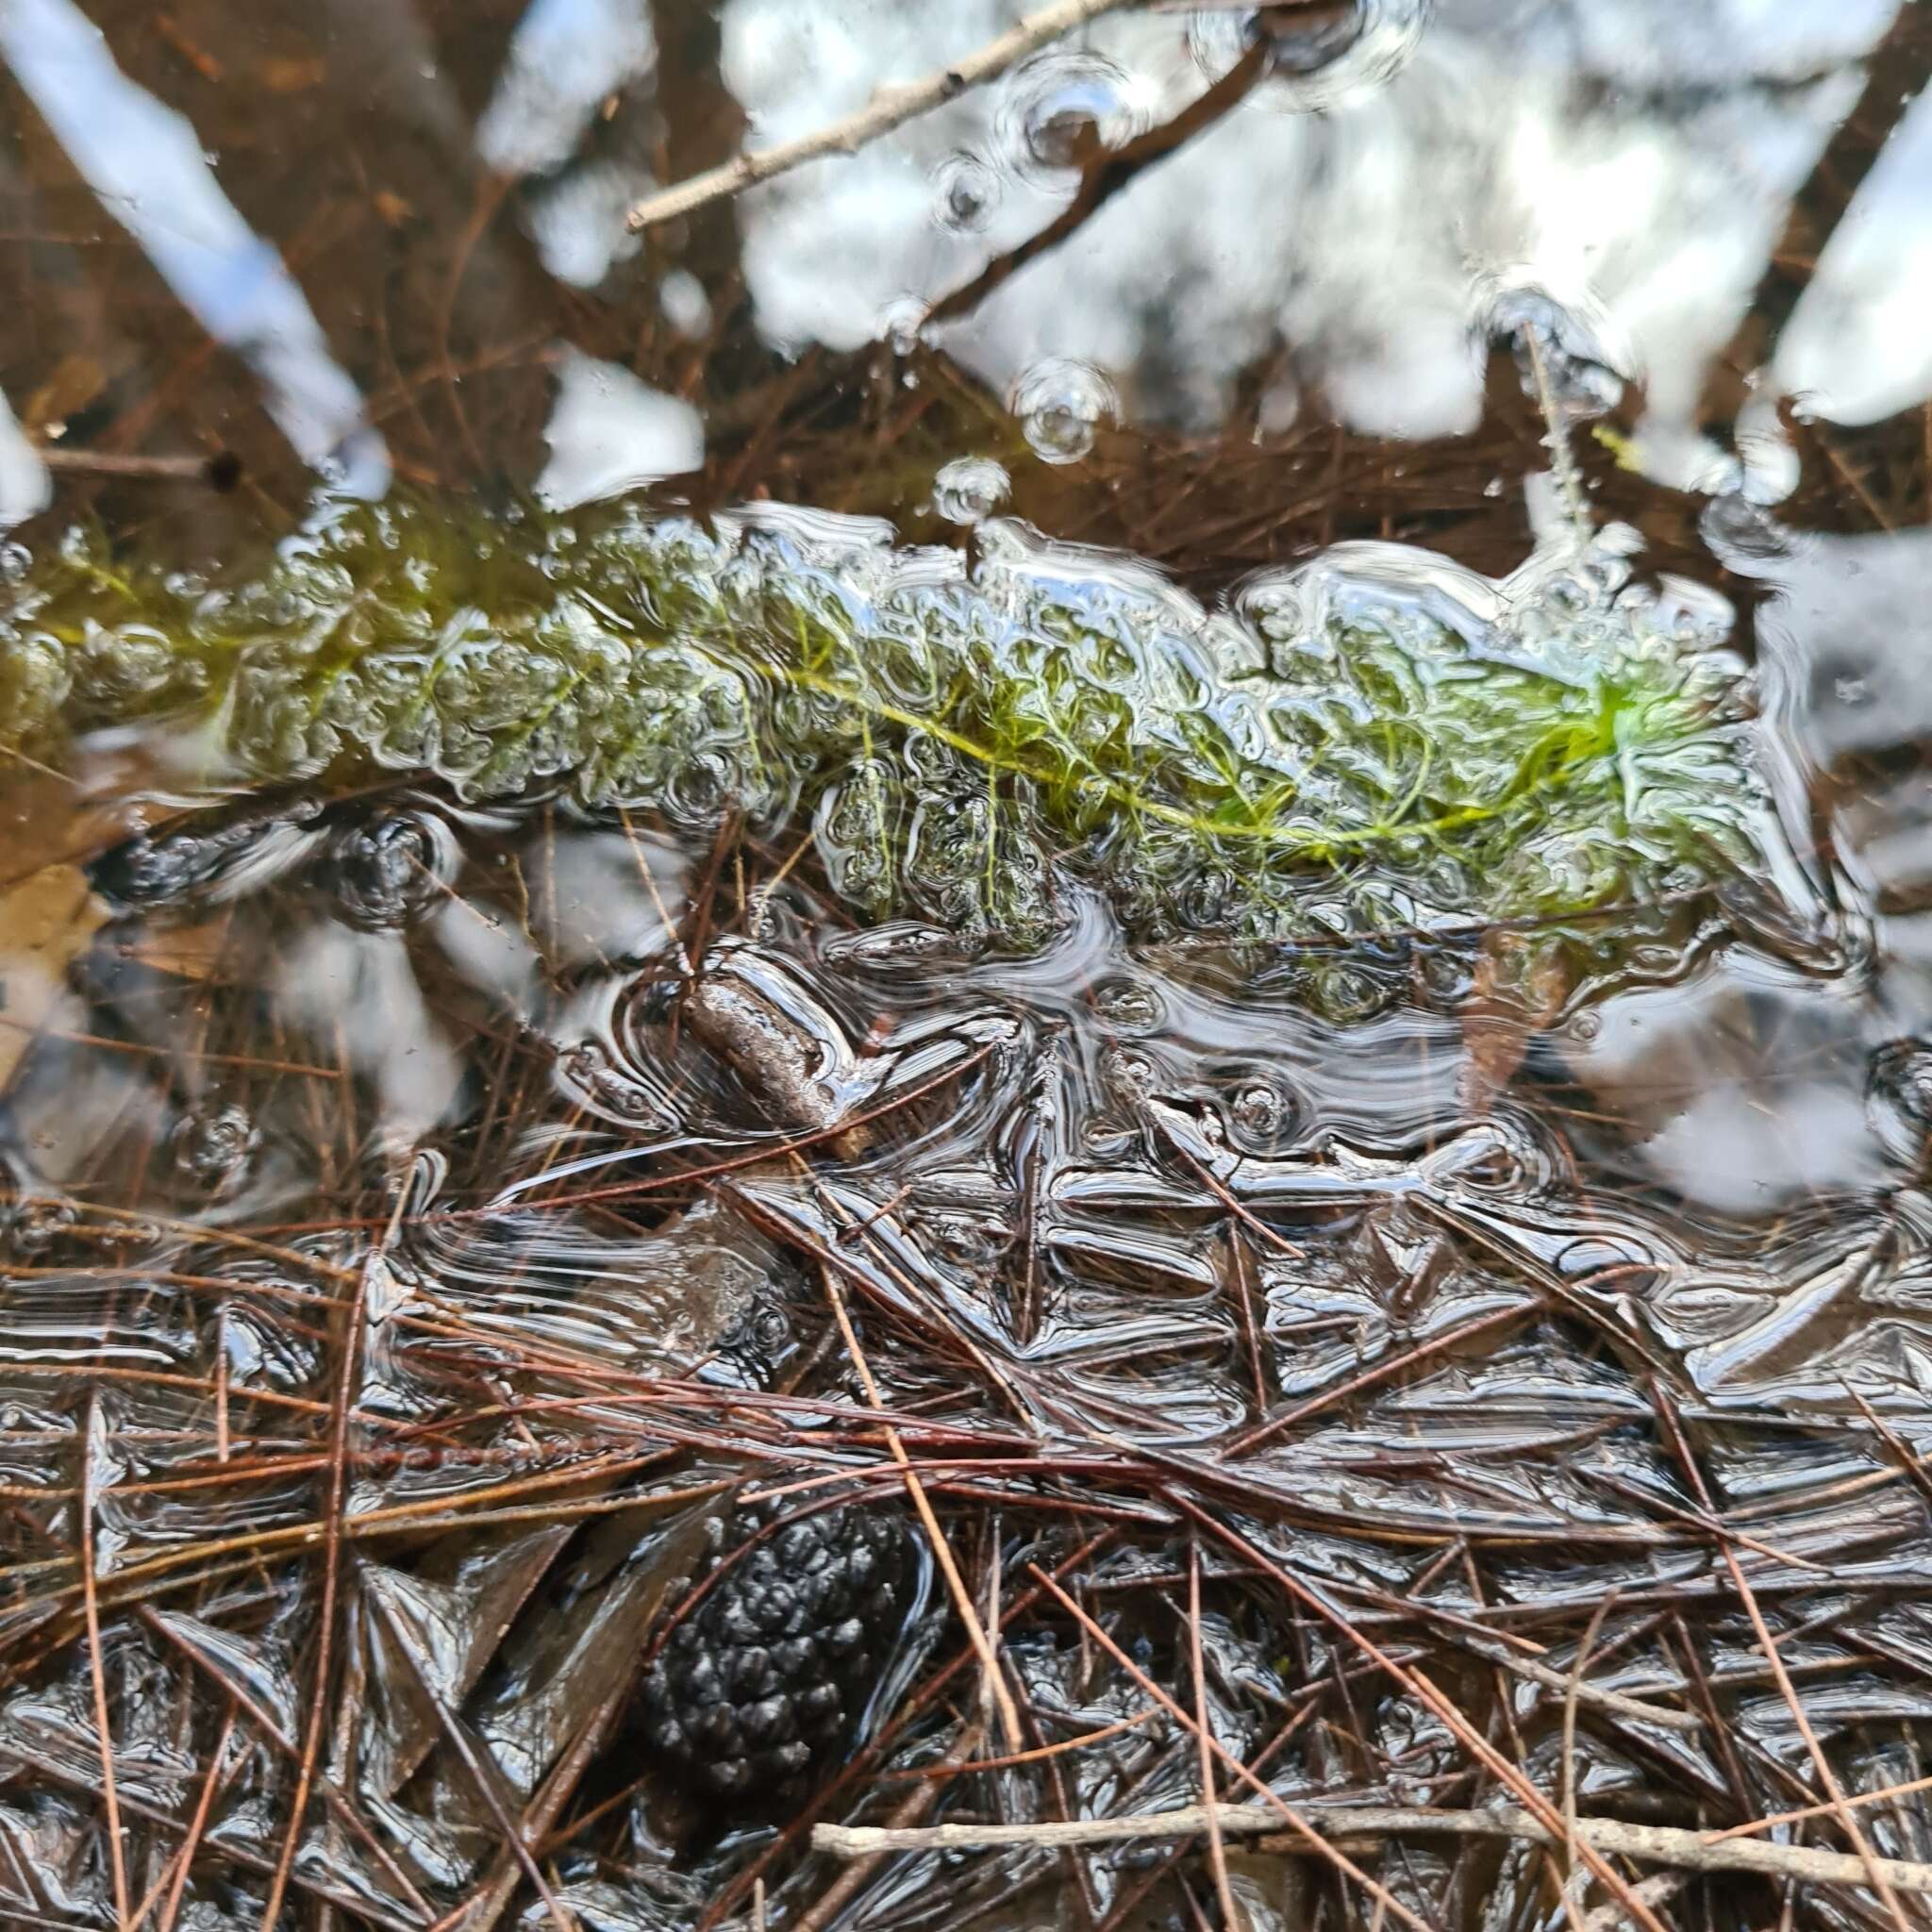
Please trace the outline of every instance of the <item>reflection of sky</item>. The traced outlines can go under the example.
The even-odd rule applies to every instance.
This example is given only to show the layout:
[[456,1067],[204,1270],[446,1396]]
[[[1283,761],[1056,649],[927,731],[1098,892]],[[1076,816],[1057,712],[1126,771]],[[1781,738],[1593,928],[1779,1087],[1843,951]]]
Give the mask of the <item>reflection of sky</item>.
[[1840,775],[1833,790],[1833,847],[1854,882],[1856,904],[1881,908],[1874,925],[1875,1001],[1833,1003],[1834,1024],[1856,1027],[1863,1014],[1872,1039],[1924,1028],[1924,1015],[1932,1008],[1932,842],[1927,818],[1932,787],[1922,759],[1898,755],[1932,738],[1932,677],[1927,675],[1924,613],[1932,607],[1932,528],[1845,536],[1792,531],[1730,504],[1713,506],[1706,525],[1717,558],[1738,576],[1756,580],[1766,594],[1754,619],[1762,690],[1778,742],[1790,742],[1807,758]]
[[655,64],[656,49],[651,25],[641,0],[531,0],[512,38],[509,53],[475,134],[479,155],[498,173],[522,175],[554,168],[566,161],[606,98],[648,73]]
[[0,53],[102,205],[131,233],[178,298],[214,338],[244,356],[264,386],[268,409],[299,455],[317,468],[338,470],[346,487],[373,494],[386,486],[389,461],[379,437],[364,424],[361,396],[333,357],[308,303],[273,247],[254,233],[223,192],[189,122],[122,75],[98,30],[67,0],[7,0],[0,8]]
[[1855,425],[1881,420],[1932,394],[1932,331],[1925,326],[1932,305],[1932,98],[1919,98],[1875,162],[1853,207],[1823,252],[1814,278],[1778,345],[1774,368],[1781,387],[1798,396],[1812,412],[1837,423]]
[[[1790,196],[1863,82],[1857,61],[1890,24],[1894,0],[1436,0],[1434,16],[1400,71],[1308,114],[1269,84],[1188,146],[1144,173],[1063,245],[1021,272],[935,338],[1002,396],[1027,389],[1028,374],[1096,371],[1126,421],[1214,427],[1247,373],[1267,367],[1259,420],[1279,429],[1310,402],[1361,431],[1414,438],[1473,430],[1483,410],[1482,316],[1499,293],[1542,288],[1646,392],[1638,459],[1661,480],[1723,489],[1736,473],[1696,427],[1707,371],[1762,274]],[[870,343],[1053,220],[1075,178],[1055,160],[1056,113],[1092,112],[1118,138],[1170,117],[1198,93],[1236,15],[1128,8],[864,149],[801,169],[739,202],[745,270],[760,329],[786,349]],[[341,460],[357,487],[379,488],[387,458],[297,285],[227,199],[189,123],[125,77],[73,0],[0,0],[0,48],[79,170],[209,332],[248,358],[289,440],[313,464]],[[519,206],[550,274],[589,289],[635,250],[623,212],[651,184],[642,145],[598,132],[603,104],[617,96],[647,115],[659,64],[648,0],[528,0],[473,138],[487,165],[525,183]],[[1877,164],[1800,302],[1773,363],[1774,383],[1829,420],[1863,424],[1932,395],[1932,103],[1920,102]],[[721,67],[759,147],[816,129],[995,36],[1033,0],[721,0]],[[1767,391],[1737,425],[1756,494],[1774,499],[1790,479]],[[24,501],[41,483],[0,414],[0,475]],[[386,32],[415,17],[383,8]]]
[[1769,555],[1735,545],[1720,524],[1713,532],[1713,547],[1721,561],[1739,575],[1758,579],[1772,594],[1755,619],[1760,655],[1777,681],[1789,724],[1802,735],[1807,752],[1824,763],[1932,736],[1932,675],[1928,675],[1924,632],[1925,612],[1932,608],[1932,530],[1918,528],[1852,537],[1782,532],[1769,525]]
[[25,435],[5,396],[0,394],[0,530],[23,521],[45,508],[51,497],[51,478],[43,460]]
[[690,404],[654,389],[621,366],[565,346],[558,358],[557,397],[544,433],[552,453],[535,487],[540,500],[564,509],[702,467],[705,441],[702,419]]
[[1866,1058],[1882,1040],[1923,1027],[1932,993],[1932,869],[1924,771],[1897,765],[1893,753],[1932,734],[1932,678],[1926,675],[1924,614],[1932,604],[1932,529],[1847,537],[1789,531],[1734,503],[1714,507],[1707,527],[1719,560],[1766,592],[1754,619],[1762,685],[1779,745],[1790,740],[1807,758],[1849,774],[1848,758],[1877,753],[1881,762],[1833,799],[1834,858],[1852,875],[1855,904],[1875,908],[1870,977],[1854,997],[1821,998],[1818,983],[1740,948],[1676,986],[1636,989],[1611,998],[1593,1016],[1595,1031],[1564,1036],[1563,1053],[1593,1101],[1632,1124],[1639,1159],[1667,1187],[1728,1212],[1781,1210],[1837,1189],[1864,1189],[1886,1181],[1885,1142],[1864,1098]]
[[1787,1210],[1822,1191],[1868,1188],[1883,1177],[1882,1151],[1868,1123],[1862,1095],[1866,1054],[1887,1029],[1863,1004],[1820,1002],[1814,988],[1749,956],[1721,958],[1707,972],[1674,987],[1646,987],[1616,995],[1595,1009],[1589,1041],[1566,1034],[1563,1048],[1571,1072],[1591,1090],[1592,1104],[1629,1123],[1639,1159],[1674,1192],[1733,1214]]
[[636,253],[639,242],[625,227],[625,213],[655,182],[636,164],[600,160],[566,167],[607,100],[625,92],[635,97],[653,76],[658,52],[644,0],[530,0],[475,134],[477,153],[498,174],[521,177],[558,173],[528,198],[529,229],[549,273],[576,287],[595,287],[615,262]]
[[[1288,342],[1294,378],[1357,429],[1415,437],[1471,429],[1481,415],[1482,368],[1470,336],[1483,287],[1531,283],[1600,320],[1600,334],[1647,383],[1646,451],[1687,480],[1710,467],[1691,427],[1710,358],[1729,338],[1774,246],[1786,206],[1862,82],[1856,61],[1889,25],[1899,0],[1441,0],[1409,63],[1392,79],[1318,115],[1286,112],[1267,90],[1135,182],[1058,250],[1024,270],[938,339],[1002,392],[1049,358],[1091,362],[1114,381],[1130,417],[1209,425],[1225,413],[1241,371]],[[1127,11],[858,154],[812,165],[747,197],[741,207],[746,267],[762,330],[780,344],[851,347],[971,276],[1058,211],[1074,180],[1018,150],[1016,139],[1060,86],[1090,98],[1093,58],[1114,64],[1124,118],[1164,120],[1204,86],[1183,13]],[[725,76],[766,146],[853,111],[879,88],[932,70],[1011,23],[1025,0],[881,6],[874,0],[728,0],[721,16]],[[1932,274],[1932,217],[1893,191],[1883,213],[1842,239],[1793,328],[1792,365],[1822,396],[1868,412],[1932,390],[1932,357],[1904,323]],[[936,183],[962,151],[988,163],[991,196],[969,223],[941,220]],[[1881,196],[1908,158],[1890,156],[1870,188]]]

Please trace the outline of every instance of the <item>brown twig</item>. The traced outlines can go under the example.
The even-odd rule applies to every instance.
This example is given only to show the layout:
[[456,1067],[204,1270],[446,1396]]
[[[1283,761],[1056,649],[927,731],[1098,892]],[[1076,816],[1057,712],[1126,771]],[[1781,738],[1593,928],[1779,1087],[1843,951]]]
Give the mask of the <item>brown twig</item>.
[[852,154],[898,126],[997,76],[1021,60],[1087,23],[1125,4],[1125,0],[1056,0],[957,62],[914,81],[879,90],[862,109],[798,139],[753,151],[641,200],[626,215],[628,228],[639,231],[694,212],[819,158]]
[[1583,1637],[1566,1688],[1562,1722],[1562,1807],[1569,1843],[1571,1874],[1574,1877],[1577,1814],[1576,1804],[1575,1746],[1578,1696],[1590,1659],[1604,1622],[1615,1601],[1614,1591],[1596,1605]]
[[212,467],[208,458],[190,456],[123,454],[37,443],[36,452],[50,470],[128,478],[198,482],[208,481]]
[[[603,1747],[628,1700],[629,1687],[627,1683],[606,1698],[594,1710],[551,1773],[519,1822],[524,1843],[541,1846],[590,1766]],[[461,1925],[463,1932],[491,1932],[512,1899],[523,1868],[514,1854],[506,1847],[482,1887],[430,1929],[436,1932]]]
[[[244,1680],[221,1673],[199,1647],[188,1641],[180,1627],[145,1602],[136,1606],[134,1614],[158,1639],[172,1645],[194,1669],[208,1674],[226,1694],[229,1711],[224,1738],[238,1712],[252,1724],[263,1740],[290,1762],[300,1764],[300,1745],[282,1726],[270,1707],[255,1695]],[[364,1849],[394,1887],[401,1900],[426,1918],[430,1907],[395,1857],[354,1807],[337,1782],[325,1771],[315,1779],[315,1789],[332,1813]]]
[[[1718,1525],[1719,1553],[1820,1780],[1821,1786],[1857,1855],[1848,1861],[1860,1869],[1902,1932],[1905,1919],[1883,1869],[1889,1861],[1879,1859],[1857,1821],[1792,1681],[1757,1598],[1738,1559],[1731,1537]],[[1714,1515],[1714,1507],[1700,1465],[1660,1383],[1653,1378],[1652,1391],[1658,1417],[1703,1509]]]
[[[167,1884],[167,1898],[156,1932],[174,1932],[191,1868],[205,1831],[216,1794],[230,1774],[225,1760],[235,1724],[236,1707],[231,1699],[216,1741],[188,1830],[169,1865],[156,1881],[157,1892],[163,1882]],[[153,1892],[135,1916],[136,1928],[143,1922],[153,1901]]]
[[558,1932],[576,1932],[575,1922],[554,1892],[531,1851],[519,1822],[510,1816],[498,1787],[500,1774],[486,1762],[465,1728],[437,1690],[433,1671],[387,1594],[374,1591],[371,1596],[453,1750],[495,1824],[501,1840],[538,1893]]
[[[948,1824],[906,1828],[817,1824],[812,1837],[813,1848],[840,1857],[865,1857],[886,1851],[1078,1845],[1193,1836],[1210,1829],[1209,1807],[1194,1806],[1165,1812],[1028,1824]],[[1867,1887],[1873,1875],[1863,1859],[1853,1854],[1734,1839],[1714,1840],[1697,1830],[1582,1816],[1574,1823],[1577,1839],[1596,1851],[1691,1871],[1754,1874],[1774,1878]],[[1461,1810],[1372,1807],[1300,1807],[1296,1816],[1328,1840],[1413,1836],[1509,1840],[1556,1848],[1563,1843],[1563,1822],[1552,1825],[1522,1809]],[[1307,1841],[1281,1834],[1279,1814],[1261,1806],[1222,1804],[1212,1807],[1212,1823],[1224,1835],[1261,1839],[1264,1851],[1306,1854]],[[1877,1875],[1900,1891],[1932,1894],[1932,1864],[1885,1857],[1875,1861]]]
[[1495,1310],[1457,1326],[1413,1348],[1372,1365],[1348,1381],[1310,1396],[1283,1414],[1260,1424],[1228,1444],[1225,1453],[1230,1459],[1250,1454],[1272,1439],[1316,1413],[1494,1327],[1530,1318],[1540,1312],[1536,1303],[1529,1303]]
[[[1428,1932],[1421,1919],[1370,1874],[1328,1843],[1307,1820],[1209,1734],[1205,1740],[1211,1751],[1271,1807],[1277,1824],[1287,1824],[1307,1848],[1329,1860],[1337,1869],[1362,1888],[1376,1903],[1378,1914],[1392,1917],[1414,1932]],[[1128,1676],[1174,1717],[1191,1737],[1202,1735],[1194,1721],[1170,1695],[1154,1683],[1101,1626],[1063,1589],[1036,1565],[1028,1565],[1033,1575]],[[1084,1821],[1069,1821],[1069,1827],[1077,1830]]]
[[1493,1660],[1513,1672],[1564,1696],[1642,1724],[1683,1732],[1698,1731],[1705,1727],[1706,1720],[1700,1715],[1657,1705],[1640,1698],[1577,1681],[1574,1674],[1560,1673],[1529,1658],[1498,1656]]
[[1782,230],[1767,256],[1763,274],[1745,305],[1731,341],[1713,360],[1707,388],[1706,414],[1719,413],[1709,391],[1728,376],[1733,382],[1770,358],[1781,332],[1810,282],[1813,270],[1848,212],[1859,190],[1932,72],[1932,37],[1919,8],[1904,6],[1878,44],[1864,58],[1865,88],[1822,150],[1807,177],[1791,197]]
[[[1311,1589],[1281,1568],[1239,1531],[1183,1503],[1188,1514],[1229,1546],[1261,1567],[1291,1596],[1329,1624],[1444,1723],[1476,1759],[1539,1818],[1557,1844],[1562,1842],[1562,1819],[1517,1765],[1511,1763],[1472,1724],[1463,1711],[1423,1673],[1407,1669]],[[1586,1834],[1579,1839],[1579,1848],[1595,1876],[1628,1905],[1633,1914],[1650,1932],[1666,1932],[1655,1915],[1631,1896],[1628,1885],[1598,1854]]]
[[1202,1808],[1206,1816],[1210,1866],[1224,1926],[1231,1932],[1242,1923],[1231,1892],[1224,1839],[1219,1824],[1212,1755],[1208,1741],[1211,1735],[1208,1714],[1201,1625],[1200,1567],[1198,1540],[1190,1540],[1188,1627],[1190,1654],[1194,1688],[1197,1765]]

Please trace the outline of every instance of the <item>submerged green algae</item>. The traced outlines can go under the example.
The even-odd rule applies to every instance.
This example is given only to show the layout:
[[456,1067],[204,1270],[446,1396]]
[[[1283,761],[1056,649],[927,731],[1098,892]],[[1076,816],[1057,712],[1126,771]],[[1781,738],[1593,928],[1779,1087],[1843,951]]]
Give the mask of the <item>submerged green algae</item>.
[[913,912],[970,932],[1024,941],[1055,924],[1057,882],[1081,876],[1103,886],[1134,930],[1278,936],[1468,920],[1560,917],[1651,902],[1752,864],[1766,818],[1737,666],[1688,605],[1631,588],[1603,556],[1495,585],[1384,545],[1265,579],[1212,613],[1142,569],[989,525],[970,570],[955,552],[893,549],[883,526],[796,511],[701,525],[624,506],[567,521],[524,512],[488,521],[409,501],[327,505],[255,575],[210,579],[124,558],[79,534],[48,558],[17,561],[0,630],[0,741],[54,758],[75,733],[150,718],[193,728],[221,781],[336,783],[385,769],[433,773],[474,799],[561,785],[594,810],[629,807],[695,833],[734,813],[766,830],[804,813],[832,889],[863,916]]

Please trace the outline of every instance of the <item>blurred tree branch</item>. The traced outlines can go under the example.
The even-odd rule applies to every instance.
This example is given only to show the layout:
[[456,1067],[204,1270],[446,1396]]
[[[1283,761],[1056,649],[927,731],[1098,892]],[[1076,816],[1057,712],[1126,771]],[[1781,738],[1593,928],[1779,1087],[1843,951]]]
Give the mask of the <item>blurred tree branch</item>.
[[837,154],[850,155],[891,130],[995,77],[1024,58],[1085,24],[1126,4],[1126,0],[1055,0],[959,60],[911,82],[878,90],[864,108],[808,135],[763,149],[742,153],[733,160],[655,193],[630,208],[627,227],[636,232],[688,214],[716,201],[732,198],[748,189],[814,159]]

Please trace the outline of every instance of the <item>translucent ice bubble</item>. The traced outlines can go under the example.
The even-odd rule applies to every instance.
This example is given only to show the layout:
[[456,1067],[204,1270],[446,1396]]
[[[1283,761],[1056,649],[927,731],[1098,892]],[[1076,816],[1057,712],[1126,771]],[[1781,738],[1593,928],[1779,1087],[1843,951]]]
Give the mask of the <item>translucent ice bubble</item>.
[[881,310],[875,327],[876,339],[887,345],[895,356],[908,359],[916,354],[920,345],[926,314],[925,304],[915,295],[905,294],[895,298]]
[[1009,76],[994,117],[1000,153],[1021,175],[1033,178],[1065,174],[1083,165],[1095,152],[1118,149],[1150,125],[1152,94],[1114,63],[1087,49],[1052,49],[1024,63]]
[[977,524],[992,514],[1008,493],[1011,482],[1005,467],[991,458],[974,457],[954,459],[943,466],[935,476],[933,498],[935,512],[950,523],[968,525]]
[[979,156],[961,150],[946,156],[933,170],[934,217],[940,226],[957,234],[977,233],[986,227],[1001,194],[1000,179],[995,170]]
[[1008,408],[1019,420],[1028,444],[1041,460],[1058,465],[1078,461],[1091,451],[1099,425],[1117,417],[1117,398],[1109,381],[1091,365],[1070,358],[1055,358],[1036,364],[1020,376],[1011,392]]
[[711,304],[701,282],[688,270],[675,269],[664,275],[658,288],[660,310],[668,324],[680,335],[689,340],[698,340],[710,328],[712,320]]
[[225,1198],[241,1190],[262,1141],[261,1131],[246,1109],[235,1103],[205,1106],[184,1115],[175,1127],[172,1142],[176,1171],[194,1190],[214,1199]]
[[1276,1155],[1286,1147],[1300,1124],[1302,1109],[1296,1096],[1278,1076],[1261,1073],[1233,1089],[1227,1102],[1227,1124],[1231,1139],[1241,1151],[1261,1156]]
[[1388,83],[1411,58],[1433,9],[1434,0],[1314,0],[1303,7],[1204,8],[1190,24],[1189,39],[1196,62],[1216,80],[1236,65],[1258,41],[1267,48],[1268,78],[1255,98],[1273,108],[1291,111],[1320,111]]
[[1537,401],[1546,386],[1553,405],[1571,420],[1586,420],[1600,416],[1621,402],[1625,386],[1617,353],[1606,343],[1603,325],[1574,306],[1566,306],[1541,289],[1527,285],[1497,283],[1478,292],[1477,330],[1490,341],[1509,345],[1514,355],[1525,393]]
[[1150,987],[1126,980],[1113,980],[1096,988],[1092,996],[1095,1013],[1109,1029],[1122,1033],[1151,1033],[1160,1025],[1164,1014],[1160,1000]]
[[397,809],[344,831],[336,841],[329,868],[335,891],[334,910],[345,923],[372,931],[401,928],[446,899],[461,859],[457,839],[447,823],[434,814]]
[[1922,1039],[1903,1038],[1883,1043],[1872,1051],[1867,1069],[1866,1108],[1871,1126],[1890,1158],[1907,1170],[1924,1171],[1932,1146],[1932,1051]]

